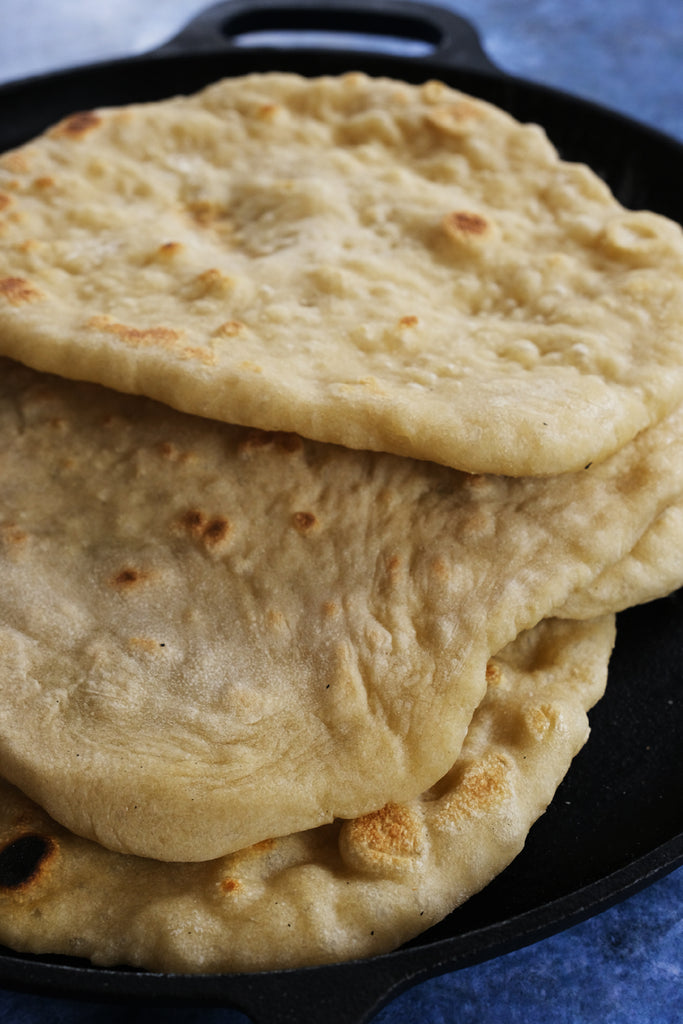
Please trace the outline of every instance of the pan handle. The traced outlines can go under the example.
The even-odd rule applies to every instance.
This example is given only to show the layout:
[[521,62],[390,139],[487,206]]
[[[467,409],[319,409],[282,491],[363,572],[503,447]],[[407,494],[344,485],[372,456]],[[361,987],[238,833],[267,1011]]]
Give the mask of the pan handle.
[[[155,55],[243,50],[238,41],[239,37],[251,33],[274,32],[299,32],[350,33],[422,42],[429,47],[429,61],[438,61],[455,68],[503,74],[485,53],[477,32],[470,22],[445,7],[408,0],[283,0],[229,0],[209,7],[191,20],[176,36],[158,50]],[[281,46],[287,50],[297,43],[289,40]]]

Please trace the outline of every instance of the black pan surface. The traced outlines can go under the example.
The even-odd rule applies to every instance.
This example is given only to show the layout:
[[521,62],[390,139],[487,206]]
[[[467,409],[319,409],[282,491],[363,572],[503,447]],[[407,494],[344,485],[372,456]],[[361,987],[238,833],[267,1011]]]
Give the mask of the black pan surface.
[[[533,829],[523,852],[500,877],[441,923],[395,953],[365,961],[293,971],[217,976],[166,975],[126,970],[101,970],[68,958],[22,956],[0,948],[0,985],[35,992],[91,998],[232,1006],[248,1012],[254,1021],[281,1024],[326,1019],[331,1024],[362,1024],[402,990],[428,977],[474,964],[547,936],[610,906],[683,863],[683,703],[679,697],[683,676],[683,591],[668,598],[621,614],[606,696],[591,713],[592,733],[548,810]],[[566,159],[585,161],[603,176],[625,206],[654,209],[683,223],[683,146],[657,131],[585,101],[502,73],[490,63],[470,25],[445,9],[395,0],[335,0],[331,3],[234,0],[208,9],[164,48],[142,57],[98,64],[0,87],[0,151],[21,143],[68,113],[97,106],[156,99],[197,89],[222,76],[277,69],[312,75],[358,69],[415,82],[436,78],[502,106],[521,120],[541,123]],[[434,47],[430,57],[406,58],[361,51],[238,46],[234,37],[264,29],[344,31],[416,39]]]

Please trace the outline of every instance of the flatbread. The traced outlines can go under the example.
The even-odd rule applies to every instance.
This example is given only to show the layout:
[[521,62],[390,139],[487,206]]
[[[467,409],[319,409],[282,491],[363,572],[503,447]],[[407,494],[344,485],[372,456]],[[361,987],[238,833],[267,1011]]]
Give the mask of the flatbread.
[[626,211],[593,172],[560,160],[540,128],[522,125],[498,109],[433,81],[420,87],[356,74],[310,80],[289,74],[258,74],[214,84],[195,97],[76,114],[0,161],[0,352],[42,369],[153,397],[192,414],[268,429],[291,431],[319,440],[428,459],[468,471],[528,475],[574,470],[606,457],[683,399],[683,236],[678,225],[653,213]]
[[614,565],[607,568],[584,589],[573,593],[556,613],[560,617],[584,619],[618,611],[664,597],[683,586],[683,503],[677,503],[664,510],[647,530],[629,554]]
[[295,436],[251,431],[177,413],[153,402],[39,374],[6,360],[0,368],[0,772],[71,830],[119,851],[170,860],[205,860],[272,838],[412,798],[442,777],[456,759],[472,714],[483,696],[486,660],[632,549],[646,528],[683,490],[683,409],[599,466],[547,480],[470,476],[430,463],[304,441]]
[[486,697],[476,712],[460,758],[436,787],[409,803],[389,805],[365,817],[266,842],[207,864],[169,864],[114,854],[57,826],[45,813],[13,787],[0,783],[0,940],[18,950],[90,957],[97,965],[127,964],[162,971],[198,972],[249,971],[302,966],[372,955],[390,950],[442,918],[499,873],[521,849],[531,824],[542,813],[588,732],[586,711],[603,693],[614,634],[613,617],[587,623],[547,621],[517,640],[488,666]]

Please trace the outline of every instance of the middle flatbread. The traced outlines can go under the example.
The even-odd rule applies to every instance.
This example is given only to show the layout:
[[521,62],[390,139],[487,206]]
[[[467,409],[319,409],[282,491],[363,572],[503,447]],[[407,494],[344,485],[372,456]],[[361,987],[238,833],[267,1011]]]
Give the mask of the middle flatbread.
[[628,555],[606,569],[586,588],[573,593],[556,613],[559,617],[585,619],[608,613],[618,612],[635,605],[662,598],[683,585],[683,500],[680,500],[662,511]]
[[454,762],[483,689],[488,658],[631,550],[647,527],[683,490],[683,414],[679,412],[610,459],[582,473],[534,480],[468,476],[433,464],[239,429],[173,412],[150,401],[41,375],[6,361],[0,368],[0,571],[0,771],[66,826],[113,849],[169,860],[204,860],[271,838],[411,798],[435,783]]

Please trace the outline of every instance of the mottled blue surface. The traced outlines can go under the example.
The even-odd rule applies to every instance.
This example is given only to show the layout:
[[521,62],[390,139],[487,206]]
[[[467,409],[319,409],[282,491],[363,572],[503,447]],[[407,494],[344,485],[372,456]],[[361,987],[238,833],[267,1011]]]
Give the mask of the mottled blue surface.
[[376,1024],[452,1024],[628,1024],[679,1024],[683,1019],[683,870],[678,870],[653,886],[596,917],[551,938],[488,963],[430,981],[401,996],[375,1018]]
[[[683,869],[679,869],[623,903],[567,931],[493,961],[424,982],[398,997],[375,1018],[376,1024],[677,1024],[683,1020]],[[447,4],[476,23],[488,53],[504,70],[587,97],[651,124],[683,140],[683,4],[678,0],[623,0],[599,3],[595,0],[461,0]],[[134,0],[87,4],[79,0],[0,0],[0,80],[148,49],[161,43],[204,6],[196,0]],[[231,1010],[188,1008],[158,1010],[84,1003],[0,991],[0,1024],[34,1024],[72,1022],[105,1024],[159,1020],[174,1024],[245,1024],[244,1016]]]
[[519,0],[463,0],[446,5],[468,17],[480,27],[486,49],[498,65],[523,77],[553,85],[607,105],[683,138],[683,4],[678,0],[555,0]]

